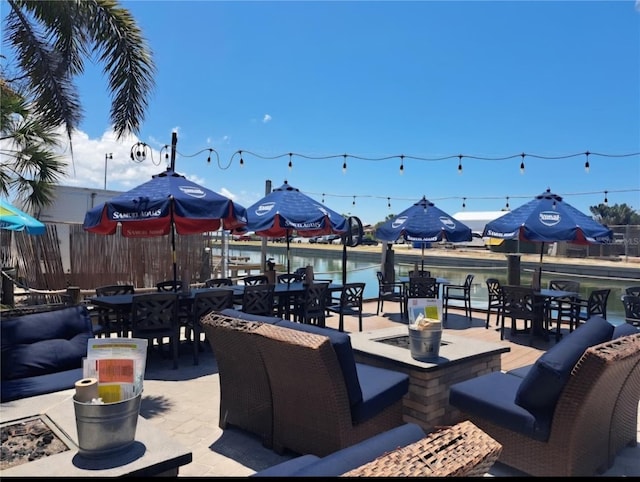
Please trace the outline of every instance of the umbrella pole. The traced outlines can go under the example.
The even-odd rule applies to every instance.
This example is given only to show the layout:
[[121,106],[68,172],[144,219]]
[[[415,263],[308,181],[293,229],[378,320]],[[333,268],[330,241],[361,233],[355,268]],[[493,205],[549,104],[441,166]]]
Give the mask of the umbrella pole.
[[426,243],[422,242],[421,245],[422,249],[421,254],[421,270],[424,271],[424,244]]
[[290,249],[289,230],[287,230],[286,233],[286,248],[287,268],[287,274],[290,274]]
[[[342,283],[344,286],[347,282],[347,247],[346,243],[347,242],[343,242],[342,264]],[[346,238],[342,240],[346,241]]]
[[172,222],[171,228],[172,232],[172,252],[173,270],[174,288],[174,292],[177,292],[177,267],[176,256],[175,233],[175,227]]

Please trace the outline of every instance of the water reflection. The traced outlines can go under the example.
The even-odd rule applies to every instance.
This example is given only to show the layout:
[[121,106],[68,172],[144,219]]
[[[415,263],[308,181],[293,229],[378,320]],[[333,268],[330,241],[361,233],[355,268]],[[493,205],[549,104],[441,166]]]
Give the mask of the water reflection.
[[[542,280],[543,287],[547,285],[550,279],[568,279],[580,282],[581,297],[586,299],[593,289],[605,287],[611,289],[607,307],[607,318],[614,322],[624,321],[624,310],[621,299],[625,287],[632,284],[631,280],[613,280],[555,273],[543,273]],[[451,283],[462,284],[467,274],[472,272],[475,276],[471,295],[472,299],[472,306],[485,309],[488,297],[486,285],[486,278],[497,278],[505,285],[507,281],[507,275],[506,268],[499,269],[476,267],[471,268],[431,267],[425,264],[425,268],[431,271],[432,276],[447,278]],[[315,277],[323,279],[330,279],[338,283],[342,283],[342,258],[327,258],[316,256],[301,256],[291,255],[291,270],[309,265],[313,266]],[[376,271],[380,270],[380,264],[375,264],[347,259],[347,282],[366,282],[364,295],[366,299],[377,297],[378,287]],[[261,253],[257,251],[229,248],[229,257],[249,257],[249,263],[261,263]],[[396,276],[408,276],[408,271],[414,268],[414,264],[396,264]],[[275,263],[286,266],[286,253],[270,253],[269,257],[273,258]],[[532,279],[532,271],[523,270],[521,274],[521,284],[530,284]]]

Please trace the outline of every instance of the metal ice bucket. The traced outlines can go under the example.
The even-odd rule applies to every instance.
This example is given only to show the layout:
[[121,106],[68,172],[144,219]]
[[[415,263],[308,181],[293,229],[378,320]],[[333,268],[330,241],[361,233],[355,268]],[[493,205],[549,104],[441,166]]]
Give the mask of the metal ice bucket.
[[441,343],[442,329],[434,330],[424,329],[426,330],[417,330],[409,327],[409,333],[410,351],[413,358],[420,361],[424,361],[436,359],[439,357],[439,351]]
[[126,448],[134,442],[142,393],[129,399],[118,402],[103,404],[91,404],[79,402],[73,397],[78,437],[79,454],[90,457],[100,457]]

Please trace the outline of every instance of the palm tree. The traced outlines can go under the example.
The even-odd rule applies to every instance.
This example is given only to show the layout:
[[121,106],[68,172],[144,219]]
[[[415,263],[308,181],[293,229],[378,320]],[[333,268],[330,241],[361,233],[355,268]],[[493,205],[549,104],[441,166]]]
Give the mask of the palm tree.
[[59,136],[53,127],[42,121],[42,118],[30,110],[23,96],[12,89],[0,78],[0,152],[2,160],[0,167],[0,194],[8,198],[10,191],[15,192],[18,198],[25,202],[28,210],[34,212],[40,207],[48,204],[52,196],[53,185],[65,174],[65,164],[49,150],[58,144]]
[[[139,131],[148,105],[148,98],[154,86],[155,67],[150,50],[131,14],[115,0],[6,0],[9,10],[5,17],[4,40],[14,54],[12,60],[0,73],[4,98],[13,102],[2,113],[2,137],[12,141],[12,161],[0,165],[0,192],[7,193],[10,187],[14,187],[35,207],[48,204],[53,185],[63,170],[57,159],[45,150],[58,142],[52,130],[64,125],[71,148],[71,135],[80,123],[83,114],[73,78],[83,72],[85,59],[96,57],[104,66],[103,70],[108,79],[108,90],[113,100],[110,115],[117,138]],[[7,77],[9,72],[17,72],[12,78]]]
[[119,6],[117,0],[7,0],[10,10],[6,17],[5,39],[15,53],[18,70],[27,81],[29,89],[28,99],[35,103],[37,110],[44,113],[44,121],[57,125],[64,124],[69,138],[81,119],[82,113],[73,78],[83,72],[85,59],[96,55],[108,79],[109,91],[113,98],[110,117],[118,138],[131,132],[137,133],[144,118],[148,97],[154,86],[153,76],[155,71],[152,55],[135,21],[127,10]]

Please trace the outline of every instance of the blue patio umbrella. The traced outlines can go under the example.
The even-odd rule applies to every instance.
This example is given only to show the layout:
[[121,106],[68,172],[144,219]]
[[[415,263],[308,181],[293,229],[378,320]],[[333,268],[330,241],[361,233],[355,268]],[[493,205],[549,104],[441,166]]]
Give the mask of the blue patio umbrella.
[[0,198],[0,229],[15,231],[24,231],[33,235],[40,235],[46,233],[46,226],[40,221],[6,201]]
[[424,243],[442,241],[457,242],[472,241],[472,231],[470,227],[452,217],[437,207],[423,195],[422,199],[403,211],[395,217],[387,221],[376,229],[375,237],[383,241],[392,242],[402,239],[411,242],[420,242],[422,246],[422,265],[424,269]]
[[287,255],[287,272],[290,273],[289,246],[289,237],[292,232],[296,232],[299,236],[308,237],[331,234],[343,234],[347,232],[348,226],[347,220],[341,215],[308,196],[286,182],[254,204],[247,208],[247,229],[262,237],[286,237]]
[[119,224],[122,236],[139,238],[161,236],[171,234],[174,280],[177,279],[175,244],[175,234],[194,234],[215,231],[221,228],[231,231],[241,229],[246,223],[246,209],[228,198],[195,183],[168,168],[165,172],[152,176],[152,179],[97,206],[86,213],[83,228],[87,231],[99,234],[110,235],[115,234]]
[[[613,231],[564,201],[561,197],[547,190],[525,204],[486,224],[482,236],[508,240],[515,240],[541,242],[540,265],[542,262],[545,242],[552,242],[565,241],[577,244],[601,244],[613,242]],[[541,273],[542,265],[538,271]]]

